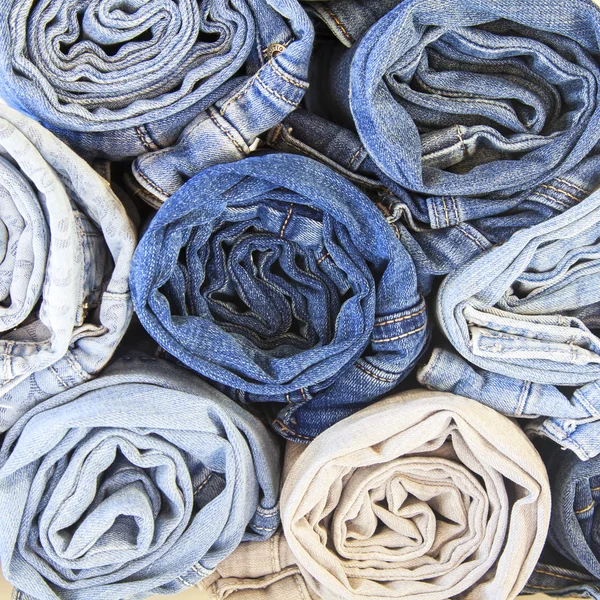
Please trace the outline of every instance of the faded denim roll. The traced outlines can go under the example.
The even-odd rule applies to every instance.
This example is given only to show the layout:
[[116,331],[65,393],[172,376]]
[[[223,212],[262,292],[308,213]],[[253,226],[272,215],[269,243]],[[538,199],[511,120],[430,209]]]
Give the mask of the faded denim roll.
[[106,365],[123,336],[131,319],[132,309],[128,279],[136,238],[136,232],[123,206],[106,181],[85,162],[41,125],[5,106],[0,106],[0,354],[2,358],[0,376],[0,431],[6,431],[17,419],[38,402],[90,379]]
[[525,585],[543,549],[550,518],[550,487],[542,458],[517,424],[491,409],[469,399],[445,393],[416,390],[391,396],[370,406],[330,428],[306,447],[288,445],[286,461],[292,460],[281,493],[282,524],[288,546],[315,597],[327,600],[358,600],[374,598],[445,600],[449,598],[507,600],[515,598]]
[[276,430],[288,439],[306,441],[396,386],[415,365],[429,338],[425,304],[418,292],[413,262],[379,211],[356,187],[324,166],[306,158],[282,154],[269,154],[209,168],[190,180],[161,207],[144,234],[135,253],[130,280],[135,309],[144,327],[165,350],[195,371],[224,386],[235,399],[246,404],[263,403]]
[[183,129],[219,100],[232,104],[228,115],[212,117],[224,128],[236,130],[236,136],[252,144],[257,135],[276,124],[270,111],[284,110],[279,120],[299,102],[306,87],[306,75],[312,44],[312,24],[297,0],[183,0],[179,2],[114,2],[110,0],[19,2],[4,0],[0,4],[0,37],[5,41],[0,52],[1,94],[10,104],[35,117],[87,157],[98,156],[118,160],[174,146]]
[[600,408],[600,303],[598,297],[600,281],[600,192],[595,192],[584,201],[552,219],[516,233],[504,244],[490,249],[447,276],[440,287],[437,298],[438,323],[459,356],[444,348],[436,349],[426,365],[419,372],[419,382],[429,387],[474,398],[510,416],[533,419],[525,425],[530,432],[548,437],[585,460],[600,454]]
[[156,359],[136,355],[115,361],[99,378],[43,402],[20,419],[6,435],[0,454],[0,507],[5,518],[0,533],[0,553],[3,575],[29,600],[93,600],[99,598],[145,598],[158,594],[173,594],[193,586],[244,541],[266,540],[276,531],[279,521],[278,503],[281,450],[275,435],[261,421],[187,370]]

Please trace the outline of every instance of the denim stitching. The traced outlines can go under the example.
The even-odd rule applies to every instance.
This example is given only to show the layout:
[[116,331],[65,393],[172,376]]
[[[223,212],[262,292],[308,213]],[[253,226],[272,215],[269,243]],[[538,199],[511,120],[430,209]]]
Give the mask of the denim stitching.
[[65,383],[56,370],[54,366],[55,365],[50,365],[48,368],[55,376],[59,382],[65,389],[69,389],[69,385]]
[[256,526],[254,525],[250,525],[251,528],[255,530],[262,531],[273,531],[277,529],[277,526],[268,528]]
[[231,134],[218,122],[213,114],[209,112],[209,116],[215,125],[227,136],[242,155],[246,154],[242,148]]
[[328,251],[326,254],[317,260],[317,264],[321,264],[326,258],[330,257],[330,253]]
[[424,305],[421,309],[408,315],[381,322],[376,322],[373,327],[378,327],[399,322],[406,320],[419,315],[425,312],[426,308]]
[[384,378],[377,375],[376,375],[368,370],[363,366],[357,362],[353,365],[363,372],[373,378],[379,381],[386,383],[393,383],[395,382],[397,378],[389,379]]
[[571,208],[572,207],[568,204],[564,202],[554,198],[548,195],[538,191],[534,191],[534,195],[538,195],[548,199],[563,206],[567,208]]
[[196,496],[207,484],[214,474],[212,471],[194,492],[193,495]]
[[560,182],[577,190],[585,194],[590,194],[590,192],[564,179],[558,178],[557,177],[556,181]]
[[169,194],[147,177],[142,170],[138,166],[137,172],[149,185],[163,195],[167,197],[171,195]]
[[446,226],[450,226],[449,214],[446,203],[445,196],[441,196],[442,203],[443,205],[446,223]]
[[266,518],[275,516],[279,513],[279,509],[271,510],[273,511],[268,512],[260,506],[258,506],[256,510],[260,515],[265,517]]
[[[154,142],[147,131],[144,126],[140,126],[136,126],[135,128],[139,138],[146,150],[150,151],[154,151],[158,149],[158,145]],[[148,142],[147,138],[151,140]],[[143,131],[142,127],[144,127]]]
[[485,250],[486,249],[477,238],[463,229],[461,225],[456,225],[456,229],[462,233],[468,238],[474,242],[481,250]]
[[256,81],[261,84],[264,88],[276,97],[290,105],[296,107],[300,101],[300,100],[294,102],[290,100],[273,89],[268,86],[257,74],[256,77]]
[[425,324],[420,327],[405,333],[395,336],[389,338],[377,339],[372,340],[373,343],[380,343],[393,341],[404,338],[408,336],[421,331],[426,328],[427,324]]
[[517,416],[523,414],[524,409],[529,390],[530,390],[531,382],[525,382],[524,380],[517,407],[517,413],[516,411]]
[[240,98],[244,96],[252,86],[255,79],[258,75],[254,75],[240,90],[237,94],[229,99],[225,103],[221,108],[219,112],[223,117],[231,104],[236,101]]
[[456,201],[456,198],[453,196],[449,197],[452,202],[452,205],[454,212],[457,225],[461,221],[460,219]]
[[289,208],[287,216],[281,228],[279,238],[283,238],[285,230],[291,218],[293,210],[294,204],[292,203]]
[[353,166],[354,161],[355,162],[362,150],[362,147],[359,147],[357,151],[355,153],[351,158],[348,164],[348,168],[350,168],[350,170]]
[[580,583],[587,583],[586,581],[576,578],[571,577],[556,573],[554,573],[547,571],[539,569],[535,569],[534,572],[555,577],[562,579],[573,581]]
[[559,188],[546,184],[542,184],[540,187],[547,189],[550,189],[559,193],[563,194],[579,203],[582,200],[575,196]]
[[64,357],[70,365],[78,374],[84,381],[90,379],[90,374],[85,371],[78,361],[77,362],[69,351]]
[[186,587],[191,587],[194,585],[185,580],[182,576],[178,576],[177,579],[183,583]]
[[468,151],[461,132],[460,127],[459,125],[456,125],[456,130],[457,136],[459,140],[463,150],[463,154],[465,157],[468,156]]
[[355,40],[353,38],[345,28],[341,21],[338,18],[329,7],[324,7],[325,9],[333,19],[336,24],[349,42],[354,43]]
[[587,512],[592,509],[595,505],[595,502],[590,503],[586,508],[577,510],[575,512],[576,515],[582,514]]
[[306,83],[303,85],[291,79],[291,78],[284,74],[282,70],[277,66],[275,62],[271,62],[269,65],[278,76],[285,81],[302,90],[302,91],[306,91],[309,85]]
[[302,435],[303,434],[296,433],[285,425],[285,424],[278,419],[276,419],[273,423],[281,427],[281,429],[285,432],[287,432],[293,436],[307,440],[311,441],[315,438],[314,437]]

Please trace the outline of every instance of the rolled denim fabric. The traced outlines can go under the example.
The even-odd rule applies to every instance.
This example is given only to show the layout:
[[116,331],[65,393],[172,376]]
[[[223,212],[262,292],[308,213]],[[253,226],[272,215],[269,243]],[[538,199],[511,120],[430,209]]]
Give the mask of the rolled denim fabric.
[[379,211],[356,187],[324,166],[303,157],[270,154],[210,168],[193,178],[164,204],[150,224],[135,253],[130,277],[134,306],[142,324],[163,348],[200,374],[224,385],[243,403],[273,403],[273,426],[287,439],[308,440],[392,388],[408,374],[425,347],[429,335],[425,304],[419,294],[413,262]]
[[251,144],[259,133],[275,125],[272,115],[287,106],[281,118],[299,102],[306,87],[306,75],[312,44],[312,24],[297,0],[184,0],[177,2],[116,3],[103,0],[44,2],[3,0],[0,4],[0,36],[5,42],[0,53],[1,90],[5,99],[14,106],[38,118],[71,145],[87,155],[102,156],[116,160],[172,146],[187,124],[220,99],[230,102],[228,114],[213,117],[225,130],[239,129],[235,135]]
[[314,79],[328,80],[335,101],[329,103],[328,111],[347,123],[353,123],[370,156],[385,175],[406,189],[446,198],[495,192],[512,193],[537,185],[563,174],[583,160],[600,140],[600,70],[596,58],[599,50],[600,10],[589,0],[549,0],[544,4],[509,0],[468,0],[441,2],[434,0],[407,0],[399,3],[375,22],[378,16],[396,2],[384,2],[374,10],[372,2],[335,0],[322,4],[349,35],[351,49],[321,56],[323,74]]
[[0,534],[0,557],[4,576],[24,594],[37,600],[88,600],[96,598],[144,598],[157,594],[172,594],[192,586],[207,575],[243,541],[267,540],[277,530],[280,459],[280,449],[274,435],[256,418],[190,372],[160,360],[138,357],[118,360],[98,378],[52,398],[30,411],[7,433],[0,454],[0,505],[4,519]]
[[281,529],[268,541],[243,543],[227,558],[218,565],[214,573],[200,582],[198,586],[205,591],[212,600],[320,600],[308,586],[296,564]]
[[285,477],[281,498],[282,523],[287,542],[307,582],[318,598],[356,600],[372,598],[400,598],[440,600],[456,597],[467,599],[513,599],[519,594],[535,566],[545,542],[550,516],[550,490],[543,460],[516,423],[475,401],[448,394],[416,390],[391,396],[333,426],[307,446]]
[[88,380],[108,362],[130,322],[132,310],[128,279],[136,238],[135,231],[121,203],[109,186],[89,165],[39,124],[9,108],[0,106],[0,354],[2,358],[0,381],[0,431],[4,431],[37,402]]

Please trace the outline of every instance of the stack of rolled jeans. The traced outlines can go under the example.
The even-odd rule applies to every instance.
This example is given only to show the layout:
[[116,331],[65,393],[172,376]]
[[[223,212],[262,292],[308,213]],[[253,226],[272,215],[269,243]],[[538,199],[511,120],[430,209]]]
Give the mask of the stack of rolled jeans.
[[14,588],[13,600],[140,600],[191,590],[213,600],[513,600],[523,593],[600,599],[600,37],[600,7],[591,0],[68,0],[0,0],[0,569]]

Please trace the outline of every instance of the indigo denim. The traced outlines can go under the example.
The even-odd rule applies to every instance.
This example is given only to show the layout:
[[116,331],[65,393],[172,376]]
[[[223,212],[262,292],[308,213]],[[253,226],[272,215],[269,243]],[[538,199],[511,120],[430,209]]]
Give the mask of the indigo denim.
[[313,104],[343,125],[355,127],[369,155],[385,175],[404,188],[434,196],[476,196],[490,192],[515,193],[563,175],[588,156],[600,140],[600,67],[597,60],[599,49],[600,12],[591,0],[547,0],[542,3],[507,0],[411,0],[374,3],[363,0],[332,0],[321,5],[352,39],[329,52],[319,52],[314,77],[318,99]]
[[413,262],[379,211],[356,187],[323,165],[303,157],[281,154],[269,154],[207,169],[189,181],[161,207],[144,234],[134,256],[130,281],[135,309],[144,327],[165,350],[199,373],[230,388],[236,399],[244,403],[267,402],[274,411],[273,426],[288,439],[308,440],[397,385],[412,369],[429,339],[426,307],[418,291]]
[[0,107],[0,431],[5,431],[23,414],[38,402],[89,379],[105,366],[125,332],[131,318],[132,310],[128,279],[136,238],[135,231],[121,203],[109,186],[89,165],[39,124],[5,106]]
[[286,462],[290,462],[281,493],[281,515],[286,540],[307,583],[319,599],[354,600],[397,598],[436,600],[451,598],[509,600],[517,597],[535,567],[546,538],[550,516],[550,492],[546,470],[540,455],[515,422],[474,401],[448,394],[415,390],[388,397],[334,425],[306,447],[288,444]]
[[280,449],[274,435],[258,419],[188,371],[159,360],[139,356],[117,360],[99,378],[62,393],[37,406],[20,419],[6,435],[0,454],[0,506],[4,520],[0,533],[0,557],[4,576],[29,598],[51,600],[141,599],[157,594],[172,594],[192,586],[208,574],[243,541],[267,540],[277,529],[280,462]]
[[[44,2],[3,0],[0,4],[0,90],[7,102],[36,117],[87,156],[104,156],[114,160],[130,157],[172,146],[184,129],[193,119],[208,119],[222,135],[221,148],[214,148],[213,159],[218,161],[226,154],[246,151],[256,136],[277,123],[298,103],[304,92],[313,36],[312,24],[297,0],[184,0],[177,2],[116,3],[103,0],[64,1],[50,0]],[[219,99],[223,103],[216,112],[205,112]],[[212,145],[207,140],[203,152]]]

